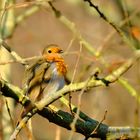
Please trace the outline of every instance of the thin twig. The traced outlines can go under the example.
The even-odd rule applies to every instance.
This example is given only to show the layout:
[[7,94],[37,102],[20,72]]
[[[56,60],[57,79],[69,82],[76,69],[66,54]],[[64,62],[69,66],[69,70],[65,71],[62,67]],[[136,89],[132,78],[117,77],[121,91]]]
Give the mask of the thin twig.
[[103,118],[97,125],[93,131],[89,136],[86,136],[84,140],[87,140],[91,137],[93,137],[91,136],[97,134],[97,131],[100,126],[106,118],[107,112],[106,110],[103,117]]
[[[96,52],[96,56],[99,56],[97,57],[101,56],[106,44],[107,44],[107,41],[108,43],[115,34],[116,32],[114,29],[112,32],[105,37],[102,41],[101,45],[99,45],[97,51]],[[140,10],[139,7],[138,9],[134,9],[136,10],[130,15],[129,16],[128,18],[123,20],[123,21],[120,22],[119,26],[120,28],[125,25],[128,21],[133,19],[134,17],[134,15],[135,17],[137,13],[138,14]]]
[[87,86],[89,82],[93,77],[95,75],[91,75],[86,82],[85,85],[81,91],[78,97],[78,105],[75,117],[72,123],[71,124],[71,131],[70,135],[69,140],[72,140],[73,135],[75,131],[75,126],[79,117],[81,104],[82,96],[87,87]]
[[7,111],[9,115],[12,125],[13,129],[15,128],[15,124],[11,114],[9,106],[6,98],[5,99],[5,100]]
[[1,45],[12,55],[15,60],[16,58],[16,61],[18,61],[23,65],[28,65],[26,64],[28,63],[23,60],[22,59],[15,51],[11,50],[10,46],[4,41],[5,40],[0,39],[0,45]]
[[93,2],[92,4],[91,0],[85,0],[83,1],[88,2],[91,7],[95,8],[95,9],[100,16],[102,18],[110,24],[119,34],[121,34],[120,30],[114,23],[109,21],[108,19],[105,15],[105,14],[100,11],[98,6],[96,6]]
[[70,41],[66,50],[65,49],[65,53],[68,53],[75,39],[75,37],[73,37]]
[[128,44],[128,45],[134,49],[135,48],[137,47],[135,46],[134,46],[133,42],[129,39],[121,29],[121,28],[118,27],[115,23],[110,21],[105,15],[106,14],[102,13],[98,7],[99,6],[96,6],[93,2],[92,4],[91,0],[84,0],[82,1],[88,2],[89,6],[95,9],[102,19],[104,20],[114,28],[122,38],[124,42]]
[[[7,60],[9,61],[0,62],[0,65],[4,65],[14,63],[21,63],[21,60]],[[41,56],[32,56],[34,57],[23,58],[22,61],[27,62],[41,58]]]
[[[82,44],[80,44],[80,47],[79,51],[75,65],[74,70],[71,81],[71,85],[74,81],[74,77],[75,78],[78,67],[78,65],[79,63],[82,50]],[[70,110],[72,114],[73,115],[74,115],[72,111],[71,102],[72,102],[71,99],[72,101],[71,91],[69,94],[69,104]]]
[[77,28],[76,27],[73,21],[72,23],[68,18],[63,15],[62,14],[57,8],[56,10],[56,7],[51,3],[53,2],[48,2],[57,19],[61,22],[72,32],[76,39],[77,38],[81,43],[82,41],[83,47],[85,47],[93,56],[93,54],[96,55],[96,51],[92,45],[93,44],[91,44],[84,39]]
[[106,119],[107,111],[105,111],[103,118],[98,124],[94,130],[91,134],[91,135],[97,133],[97,130],[101,124],[101,122],[102,124],[105,119]]
[[[1,15],[0,20],[0,27],[1,29],[3,25],[2,25],[5,13],[6,13],[5,7],[7,6],[7,3],[5,2],[3,13],[2,11],[1,13],[0,17]],[[0,36],[2,36],[2,33],[0,33],[1,35]]]
[[0,13],[2,11],[13,9],[22,8],[28,7],[32,5],[39,5],[44,2],[54,1],[52,0],[41,0],[37,1],[38,0],[34,1],[22,2],[19,3],[8,6],[7,6],[4,8],[0,9]]
[[[18,134],[21,130],[26,124],[30,118],[34,115],[34,111],[33,110],[31,114],[31,112],[27,113],[27,115],[23,118],[15,129],[9,140],[15,140]],[[36,109],[36,111],[37,111],[37,110]]]
[[61,128],[58,126],[56,126],[56,131],[55,140],[61,140]]

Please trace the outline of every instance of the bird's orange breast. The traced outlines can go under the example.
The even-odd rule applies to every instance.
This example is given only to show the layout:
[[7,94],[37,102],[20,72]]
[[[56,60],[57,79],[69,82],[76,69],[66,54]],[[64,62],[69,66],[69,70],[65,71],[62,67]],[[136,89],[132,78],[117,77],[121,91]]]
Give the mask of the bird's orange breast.
[[57,61],[56,64],[57,70],[59,74],[65,76],[67,71],[67,67],[64,62],[65,61]]

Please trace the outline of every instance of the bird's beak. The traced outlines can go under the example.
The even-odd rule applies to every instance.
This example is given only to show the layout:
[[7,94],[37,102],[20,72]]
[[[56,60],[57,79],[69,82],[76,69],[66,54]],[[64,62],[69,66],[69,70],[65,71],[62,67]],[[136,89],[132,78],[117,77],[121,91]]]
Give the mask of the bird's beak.
[[63,53],[63,50],[59,50],[59,53]]

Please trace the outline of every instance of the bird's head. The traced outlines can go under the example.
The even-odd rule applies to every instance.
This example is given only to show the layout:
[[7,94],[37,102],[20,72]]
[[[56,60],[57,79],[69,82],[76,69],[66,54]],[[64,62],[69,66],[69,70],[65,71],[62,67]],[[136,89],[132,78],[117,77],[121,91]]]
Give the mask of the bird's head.
[[63,51],[59,46],[54,44],[49,44],[51,45],[46,46],[43,51],[42,54],[43,57],[49,62],[56,62],[64,60],[63,59],[62,55],[60,55],[64,52]]

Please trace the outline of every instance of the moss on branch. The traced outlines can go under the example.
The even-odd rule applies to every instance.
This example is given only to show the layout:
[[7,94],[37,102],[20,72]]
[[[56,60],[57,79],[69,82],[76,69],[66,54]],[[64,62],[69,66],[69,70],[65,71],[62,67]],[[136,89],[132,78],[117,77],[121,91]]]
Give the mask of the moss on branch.
[[[72,115],[67,112],[60,110],[56,112],[49,108],[43,108],[43,110],[39,111],[35,109],[35,112],[31,112],[32,114],[32,115],[37,112],[42,116],[47,119],[51,122],[63,127],[70,130],[70,125],[74,119]],[[18,102],[24,106],[28,103],[30,102],[29,98],[23,94],[22,90],[15,86],[7,82],[2,79],[1,78],[0,84],[1,82],[1,92],[4,96],[13,98],[14,99]],[[95,128],[99,123],[98,121],[92,119],[82,112],[81,113],[80,112],[81,116],[82,119],[77,121],[76,126],[76,132],[80,133],[86,136],[90,135]],[[97,132],[93,137],[105,137],[106,134],[108,129],[108,126],[104,124],[101,124]],[[26,117],[25,121],[29,119],[29,118],[33,116],[30,116],[28,114],[28,117]]]
[[[117,69],[109,75],[104,78],[103,78],[100,80],[96,80],[95,78],[91,78],[91,80],[88,79],[88,83],[87,85],[87,80],[83,82],[71,84],[66,86],[62,89],[57,92],[51,96],[44,98],[38,102],[34,103],[33,106],[34,106],[31,112],[27,113],[27,114],[23,119],[21,123],[19,124],[18,129],[19,130],[18,132],[16,128],[15,131],[14,136],[16,136],[23,127],[22,128],[23,123],[25,125],[32,116],[36,113],[38,113],[48,119],[49,121],[68,129],[72,129],[69,127],[73,120],[74,119],[72,115],[68,113],[61,110],[57,111],[54,111],[51,109],[45,107],[47,106],[62,96],[70,92],[82,90],[86,85],[87,89],[99,86],[107,86],[105,85],[104,80],[109,82],[107,83],[112,83],[114,82],[124,73],[131,67],[140,56],[140,51],[136,51],[138,52],[134,53],[133,57],[127,60],[121,67]],[[26,96],[22,94],[22,90],[7,82],[2,79],[0,80],[1,86],[1,91],[4,96],[11,97],[15,99],[16,101],[20,103],[24,106],[26,106],[26,104],[30,102],[29,98]],[[77,121],[76,126],[76,132],[78,132],[86,136],[87,137],[91,134],[99,123],[98,121],[92,119],[83,113],[81,112],[79,116],[81,119]],[[108,131],[108,126],[104,124],[100,124],[98,130],[97,128],[97,133],[96,133],[90,136],[92,137],[103,137],[105,138]]]

